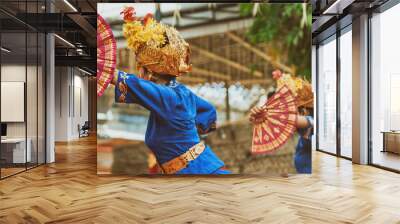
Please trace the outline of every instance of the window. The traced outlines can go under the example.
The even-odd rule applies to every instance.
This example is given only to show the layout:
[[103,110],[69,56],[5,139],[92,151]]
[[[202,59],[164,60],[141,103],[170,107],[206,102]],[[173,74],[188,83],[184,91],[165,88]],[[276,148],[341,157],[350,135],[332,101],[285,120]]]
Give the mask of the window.
[[[4,178],[11,175],[18,173],[45,163],[45,67],[44,69],[46,55],[45,50],[45,35],[37,30],[28,26],[22,22],[3,12],[0,12],[0,16],[3,21],[0,25],[0,87],[1,93],[0,102],[0,121],[2,129],[2,137],[0,147],[0,178]],[[20,1],[1,1],[0,6],[19,13],[19,16],[23,16],[27,13],[40,13],[45,1],[36,1],[32,2]]]
[[318,149],[324,151],[332,153],[336,153],[336,116],[336,75],[337,77],[336,68],[336,36],[334,36],[325,43],[319,45],[318,52],[318,97],[317,96],[318,104]]
[[397,5],[379,14],[375,14],[371,19],[371,69],[371,105],[370,118],[372,123],[371,128],[372,152],[370,156],[373,164],[397,170],[400,170],[400,105],[399,101],[400,91],[400,64],[398,58],[398,52],[400,52],[400,32],[396,28],[400,19],[400,5]]
[[352,37],[351,26],[350,26],[343,31],[340,37],[340,154],[345,157],[352,158]]

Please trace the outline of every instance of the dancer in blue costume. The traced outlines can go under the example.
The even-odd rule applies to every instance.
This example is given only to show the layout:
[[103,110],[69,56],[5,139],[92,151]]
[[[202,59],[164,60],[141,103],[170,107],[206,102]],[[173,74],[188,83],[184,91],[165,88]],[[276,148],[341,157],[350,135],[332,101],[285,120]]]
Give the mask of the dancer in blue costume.
[[190,50],[189,45],[174,28],[155,21],[149,13],[141,20],[137,18],[133,7],[127,7],[122,12],[124,19],[123,33],[129,48],[134,51],[139,75],[131,74],[117,70],[112,82],[115,86],[115,100],[120,103],[136,103],[151,111],[145,136],[145,143],[153,152],[162,171],[167,174],[227,174],[231,172],[223,169],[224,163],[214,153],[209,146],[205,145],[200,139],[199,135],[208,133],[216,129],[216,110],[211,104],[196,95],[181,83],[177,82],[175,78],[190,72]]
[[[175,77],[166,75],[152,75],[151,81],[140,78],[133,74],[128,74],[122,71],[117,71],[113,82],[116,86],[115,91],[115,98],[116,102],[125,103],[137,103],[150,111],[150,115],[145,137],[145,143],[153,152],[161,168],[164,169],[163,165],[175,159],[188,152],[188,150],[194,146],[201,144],[199,134],[206,134],[216,129],[216,110],[211,104],[196,95],[185,86],[175,80]],[[186,174],[229,174],[230,172],[220,168],[224,167],[224,163],[216,156],[209,146],[205,145],[203,151],[195,158],[188,162],[186,166],[179,167],[176,171],[165,173]]]
[[297,129],[299,136],[298,144],[296,146],[295,156],[294,161],[296,169],[298,173],[306,173],[310,174],[312,171],[312,157],[311,152],[312,144],[312,140],[311,140],[313,132],[313,121],[312,112],[307,108],[303,107],[299,107],[299,113],[300,115],[298,119],[297,125]]
[[[308,108],[301,105],[298,109],[299,114],[297,117],[297,121],[296,126],[299,137],[298,142],[296,146],[294,159],[294,163],[297,173],[303,173],[310,174],[312,171],[312,154],[311,156],[312,143],[313,125],[312,108]],[[254,122],[256,116],[264,111],[261,107],[256,106],[251,109],[250,118],[249,118],[251,122]],[[268,98],[272,96],[276,92],[271,92],[268,94]]]

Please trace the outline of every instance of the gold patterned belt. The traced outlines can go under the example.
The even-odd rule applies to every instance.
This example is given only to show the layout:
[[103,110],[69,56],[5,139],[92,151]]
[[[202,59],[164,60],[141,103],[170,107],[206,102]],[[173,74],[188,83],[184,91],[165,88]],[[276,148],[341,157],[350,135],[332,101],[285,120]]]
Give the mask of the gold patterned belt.
[[162,164],[161,167],[164,173],[167,174],[173,174],[185,168],[186,168],[190,161],[194,160],[203,152],[205,148],[205,144],[202,142],[199,143],[193,146],[187,151],[179,156],[169,161]]

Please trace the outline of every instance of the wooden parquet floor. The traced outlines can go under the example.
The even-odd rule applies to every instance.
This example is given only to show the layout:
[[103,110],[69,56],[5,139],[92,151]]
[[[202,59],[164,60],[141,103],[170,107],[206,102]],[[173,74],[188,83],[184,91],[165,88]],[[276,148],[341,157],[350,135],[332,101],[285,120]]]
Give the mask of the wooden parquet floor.
[[102,177],[96,175],[96,139],[92,137],[80,141],[57,145],[56,163],[40,167],[7,179],[0,181],[0,223],[153,223],[320,223],[400,223],[400,175],[368,166],[352,165],[350,161],[340,159],[321,153],[314,153],[314,172],[311,176],[305,175],[294,175],[287,178],[276,176],[189,177]]

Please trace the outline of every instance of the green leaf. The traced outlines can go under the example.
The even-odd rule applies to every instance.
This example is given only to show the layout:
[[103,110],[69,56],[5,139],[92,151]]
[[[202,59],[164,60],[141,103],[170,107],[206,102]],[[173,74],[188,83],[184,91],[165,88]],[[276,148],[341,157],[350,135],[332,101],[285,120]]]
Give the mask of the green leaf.
[[[245,34],[252,44],[265,43],[269,43],[270,46],[275,46],[280,49],[275,49],[276,52],[282,52],[282,62],[289,66],[295,66],[297,69],[297,73],[306,77],[311,76],[310,69],[311,71],[311,40],[312,10],[310,4],[307,4],[306,9],[306,20],[304,26],[301,28],[301,22],[303,18],[303,8],[302,3],[272,4],[265,3],[267,4],[260,4],[259,13],[254,17],[254,21],[252,25]],[[240,6],[240,11],[242,15],[252,15],[254,4],[250,3],[242,3]]]

